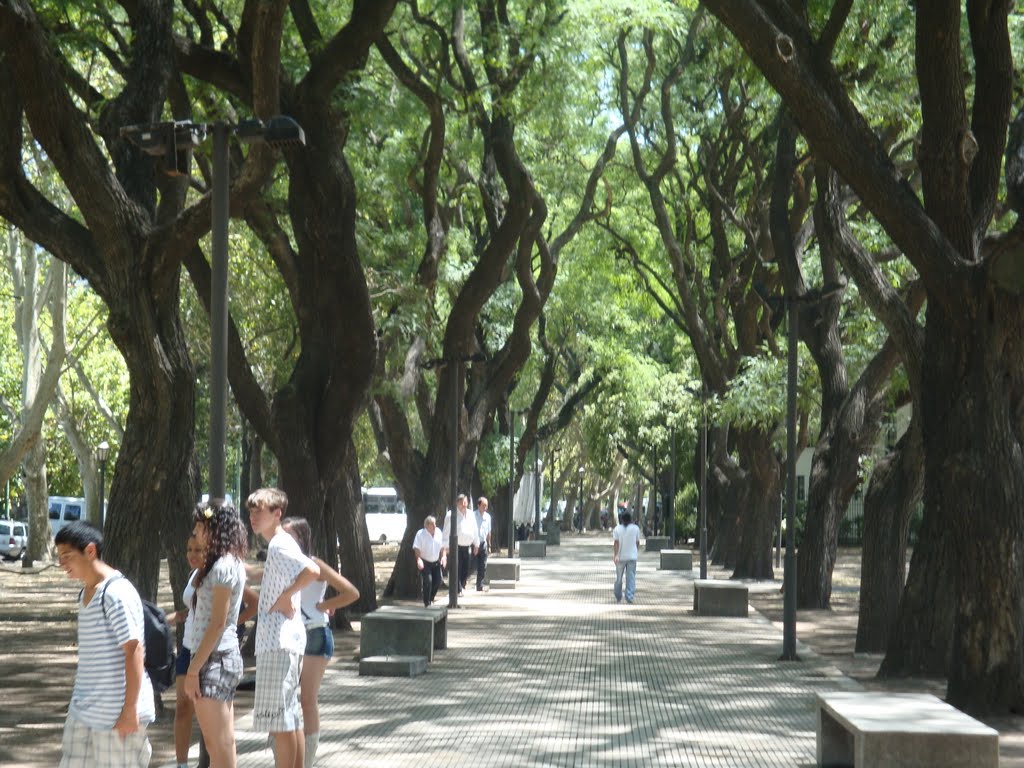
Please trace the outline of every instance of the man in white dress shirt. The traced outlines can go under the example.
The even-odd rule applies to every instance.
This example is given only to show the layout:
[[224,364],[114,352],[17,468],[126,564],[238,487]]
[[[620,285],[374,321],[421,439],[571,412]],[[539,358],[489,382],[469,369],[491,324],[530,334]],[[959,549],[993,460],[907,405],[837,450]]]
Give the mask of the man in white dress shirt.
[[[478,552],[480,541],[475,515],[469,513],[468,498],[465,494],[459,494],[457,498],[457,523],[458,595],[462,596],[467,582],[469,573],[470,557],[475,557]],[[447,543],[450,539],[451,510],[446,513],[444,529],[444,539]]]
[[491,516],[488,511],[489,503],[487,497],[481,496],[478,500],[475,514],[480,544],[475,561],[476,573],[476,591],[483,591],[488,555],[491,550]]
[[417,568],[421,573],[423,600],[425,606],[429,606],[433,603],[442,580],[441,571],[447,560],[447,550],[446,541],[436,524],[436,520],[432,515],[425,518],[423,529],[419,530],[414,539],[413,547]]

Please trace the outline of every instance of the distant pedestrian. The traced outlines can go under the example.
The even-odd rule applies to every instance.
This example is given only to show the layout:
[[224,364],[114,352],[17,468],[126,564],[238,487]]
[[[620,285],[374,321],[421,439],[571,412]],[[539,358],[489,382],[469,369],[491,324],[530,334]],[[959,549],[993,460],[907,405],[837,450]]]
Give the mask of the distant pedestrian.
[[483,591],[488,555],[491,550],[491,516],[488,511],[489,503],[487,497],[481,496],[478,500],[475,514],[478,531],[479,547],[475,562],[476,566],[476,591]]
[[[325,670],[334,652],[334,640],[329,618],[337,610],[353,603],[360,598],[359,589],[313,553],[312,530],[307,520],[300,517],[287,517],[282,522],[284,529],[296,540],[303,554],[312,559],[320,569],[320,578],[301,589],[301,613],[306,632],[306,643],[300,677],[300,701],[303,713],[304,741],[304,768],[312,768],[319,744],[320,724],[318,697]],[[335,591],[335,595],[325,600],[328,585]]]
[[155,717],[153,688],[144,668],[144,617],[141,599],[135,587],[116,570],[102,560],[103,537],[99,530],[85,521],[74,521],[60,529],[54,537],[60,565],[68,576],[84,585],[79,597],[78,634],[78,667],[64,728],[60,768],[143,768],[149,764],[152,751],[146,730]]
[[243,599],[246,577],[243,560],[248,544],[246,531],[234,506],[218,498],[198,505],[193,514],[193,536],[206,549],[205,561],[200,569],[191,606],[192,622],[186,644],[191,650],[191,658],[183,683],[186,696],[192,700],[213,768],[234,768],[237,764],[234,728],[234,696],[243,672],[243,664],[238,641],[237,622]]
[[[459,494],[457,498],[456,526],[458,546],[458,594],[462,597],[468,579],[470,559],[478,554],[480,540],[475,515],[469,513],[468,504],[468,497],[464,494]],[[446,542],[450,541],[452,516],[450,509],[446,514],[444,529],[444,538]]]
[[447,564],[447,542],[442,533],[437,527],[435,516],[427,516],[424,521],[424,527],[418,531],[414,539],[413,547],[417,568],[421,572],[422,592],[422,598],[425,606],[432,605],[442,581],[441,570]]
[[300,610],[300,591],[320,577],[319,567],[301,552],[299,545],[282,527],[288,503],[287,495],[279,489],[264,488],[251,493],[246,502],[253,531],[268,541],[266,561],[262,577],[256,632],[256,682],[252,729],[269,733],[274,747],[276,768],[303,768],[305,748],[302,711],[299,698],[301,664],[307,638]]
[[630,512],[623,512],[620,516],[621,523],[613,530],[613,560],[616,570],[616,577],[613,590],[616,602],[621,602],[623,595],[623,577],[625,577],[625,596],[627,603],[633,603],[635,598],[636,582],[636,568],[639,552],[640,528],[632,522]]

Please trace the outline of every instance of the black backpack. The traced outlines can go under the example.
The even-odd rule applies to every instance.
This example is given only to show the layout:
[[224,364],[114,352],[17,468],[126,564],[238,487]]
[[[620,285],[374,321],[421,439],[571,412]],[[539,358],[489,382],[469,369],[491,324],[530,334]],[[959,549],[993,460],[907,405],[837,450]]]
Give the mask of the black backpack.
[[[167,689],[173,684],[175,677],[175,637],[163,610],[149,601],[142,599],[144,632],[145,669],[151,681],[155,695]],[[101,607],[106,621],[105,592],[112,578],[104,587],[101,593]]]

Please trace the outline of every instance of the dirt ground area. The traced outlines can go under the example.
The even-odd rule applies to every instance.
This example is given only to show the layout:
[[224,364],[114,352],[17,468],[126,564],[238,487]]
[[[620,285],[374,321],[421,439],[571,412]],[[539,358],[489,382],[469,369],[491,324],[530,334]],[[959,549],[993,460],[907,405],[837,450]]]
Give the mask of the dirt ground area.
[[[51,768],[59,763],[61,732],[75,670],[75,604],[80,587],[53,565],[24,570],[18,564],[0,563],[0,765],[10,768]],[[854,654],[859,594],[860,554],[857,549],[842,549],[834,575],[832,610],[798,612],[797,640],[830,661],[845,674],[871,689],[930,692],[943,697],[945,685],[943,679],[878,680],[875,676],[882,656]],[[989,723],[1001,732],[1001,767],[1024,768],[1024,718],[1000,718]],[[173,759],[174,691],[163,693],[164,713],[149,729],[154,751],[153,766]],[[775,582],[752,585],[750,603],[781,629],[783,613],[780,568]],[[374,547],[378,595],[386,583],[397,553],[396,545]],[[338,657],[351,657],[357,651],[358,635],[337,631],[335,637]],[[165,568],[159,604],[166,607],[172,604]],[[240,712],[251,708],[251,692],[240,692],[236,703]],[[712,568],[714,578],[728,578],[728,573]],[[252,673],[252,660],[247,661],[247,673]]]

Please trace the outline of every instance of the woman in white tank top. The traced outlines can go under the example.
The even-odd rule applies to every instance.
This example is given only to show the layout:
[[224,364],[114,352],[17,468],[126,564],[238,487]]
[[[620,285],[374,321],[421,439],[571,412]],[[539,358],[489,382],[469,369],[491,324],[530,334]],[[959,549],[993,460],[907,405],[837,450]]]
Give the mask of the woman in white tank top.
[[[305,768],[312,768],[318,746],[320,726],[318,703],[318,694],[326,668],[333,654],[334,644],[330,624],[330,617],[334,611],[355,602],[359,597],[358,589],[326,563],[315,556],[312,551],[312,531],[307,521],[300,517],[289,517],[282,521],[283,527],[297,542],[303,553],[320,567],[320,578],[301,590],[301,609],[307,637],[300,678],[300,700],[303,712],[305,744]],[[328,600],[323,600],[328,586],[332,587],[337,594]]]

